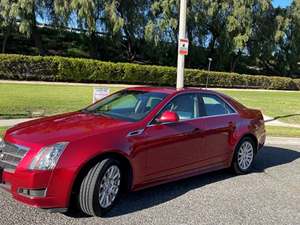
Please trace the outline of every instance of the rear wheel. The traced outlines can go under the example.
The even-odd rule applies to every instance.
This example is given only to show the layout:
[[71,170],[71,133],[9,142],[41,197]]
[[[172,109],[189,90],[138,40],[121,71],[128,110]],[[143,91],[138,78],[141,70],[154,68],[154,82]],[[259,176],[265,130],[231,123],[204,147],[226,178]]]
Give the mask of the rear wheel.
[[246,137],[247,138],[243,138],[237,146],[236,149],[232,164],[232,168],[236,174],[245,174],[250,172],[252,168],[253,163],[256,152],[256,146],[254,141],[250,138]]
[[113,159],[108,158],[103,160],[97,164],[92,168],[90,170],[83,180],[80,187],[79,196],[79,204],[82,211],[87,214],[93,216],[102,216],[111,209],[114,205],[120,194],[122,177],[120,163]]

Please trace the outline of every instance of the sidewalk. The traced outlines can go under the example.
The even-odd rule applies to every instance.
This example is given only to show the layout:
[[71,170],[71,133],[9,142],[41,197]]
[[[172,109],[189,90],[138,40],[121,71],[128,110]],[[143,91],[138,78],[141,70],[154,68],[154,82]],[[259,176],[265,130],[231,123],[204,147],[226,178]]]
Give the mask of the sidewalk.
[[282,122],[271,117],[269,117],[265,115],[264,116],[265,124],[269,126],[287,127],[292,128],[300,128],[300,125],[298,124],[290,124],[283,122]]
[[34,119],[38,119],[36,118],[30,118],[26,119],[0,119],[0,127],[11,127],[15,125],[20,123],[29,121]]

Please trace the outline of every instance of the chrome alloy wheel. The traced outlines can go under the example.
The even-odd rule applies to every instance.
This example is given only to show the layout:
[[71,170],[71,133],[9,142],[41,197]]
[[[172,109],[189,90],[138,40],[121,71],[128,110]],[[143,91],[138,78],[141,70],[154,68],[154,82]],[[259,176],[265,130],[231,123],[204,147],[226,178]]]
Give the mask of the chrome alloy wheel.
[[254,151],[253,146],[250,142],[246,141],[240,147],[238,153],[238,163],[239,167],[243,170],[247,170],[251,166],[254,156]]
[[121,177],[120,169],[116,165],[112,165],[114,166],[109,167],[105,173],[102,179],[100,184],[99,197],[99,203],[102,208],[107,208],[111,206],[116,198],[120,189]]

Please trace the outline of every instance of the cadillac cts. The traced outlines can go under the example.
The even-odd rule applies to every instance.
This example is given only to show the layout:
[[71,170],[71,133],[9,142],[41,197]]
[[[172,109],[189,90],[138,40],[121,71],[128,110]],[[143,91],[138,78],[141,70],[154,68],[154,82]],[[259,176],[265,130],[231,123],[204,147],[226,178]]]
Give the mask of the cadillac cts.
[[247,108],[231,98],[222,94],[211,91],[198,89],[185,89],[179,90],[168,88],[135,87],[123,90],[112,95],[80,111],[45,118],[23,123],[9,129],[0,143],[0,187],[11,193],[15,199],[29,205],[51,211],[60,212],[66,211],[69,206],[77,203],[80,209],[88,215],[101,216],[111,209],[123,191],[134,191],[160,184],[224,168],[231,168],[238,174],[244,174],[250,172],[255,156],[264,144],[265,140],[265,130],[263,118],[260,111]]

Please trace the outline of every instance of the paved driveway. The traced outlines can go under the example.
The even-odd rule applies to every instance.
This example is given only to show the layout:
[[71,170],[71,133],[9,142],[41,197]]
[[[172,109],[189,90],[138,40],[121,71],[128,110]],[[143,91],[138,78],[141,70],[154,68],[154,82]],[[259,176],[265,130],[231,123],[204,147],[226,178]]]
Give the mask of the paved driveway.
[[256,224],[288,224],[292,225],[300,224],[300,144],[282,140],[268,144],[257,158],[255,165],[255,172],[245,176],[232,176],[228,171],[220,171],[161,186],[130,194],[122,199],[117,207],[105,218],[89,218],[78,215],[48,214],[20,204],[11,199],[5,194],[0,191],[0,224],[44,225],[69,224],[80,224],[84,225],[95,224],[116,224],[120,225],[129,224],[185,225],[196,224]]

